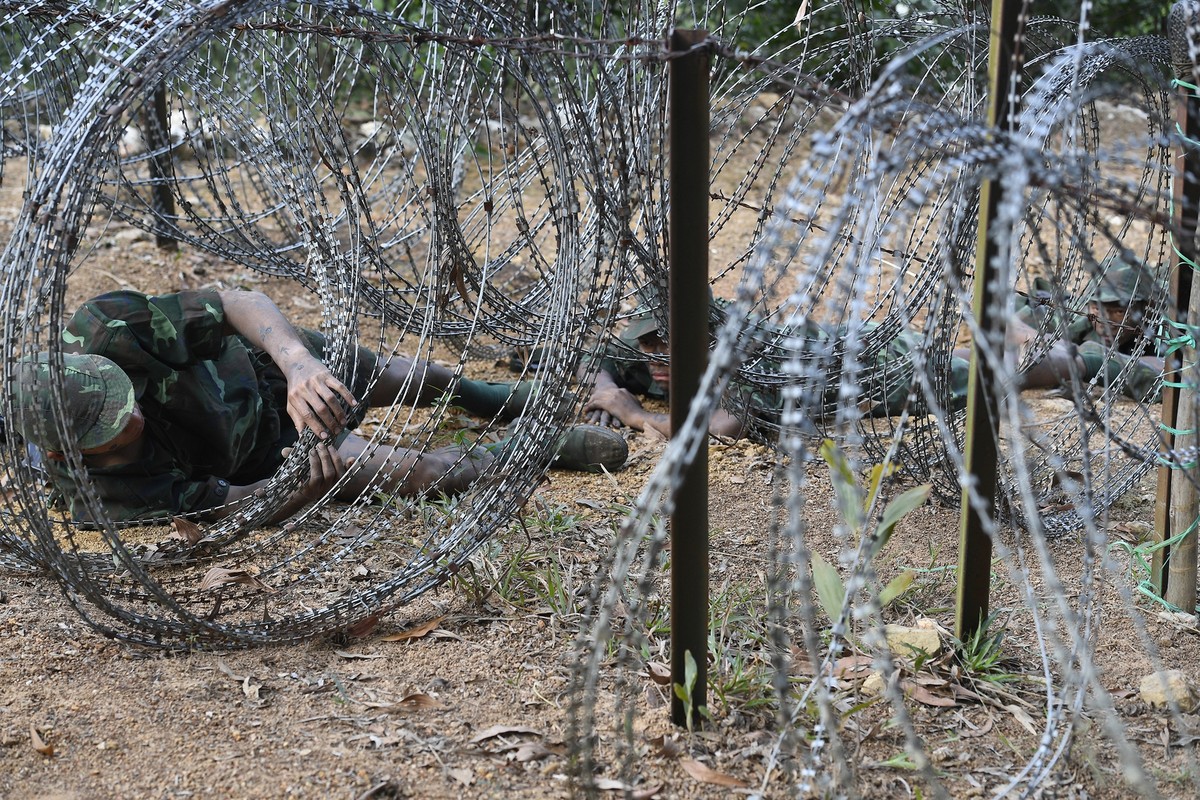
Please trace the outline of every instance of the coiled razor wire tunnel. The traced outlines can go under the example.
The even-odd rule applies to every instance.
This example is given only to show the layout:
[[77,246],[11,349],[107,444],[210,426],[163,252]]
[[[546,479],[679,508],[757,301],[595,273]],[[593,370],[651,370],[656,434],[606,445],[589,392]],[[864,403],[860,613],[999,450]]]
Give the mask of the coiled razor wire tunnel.
[[[907,756],[933,794],[947,793],[905,704],[882,632],[872,539],[864,524],[837,527],[847,589],[831,629],[814,603],[806,499],[816,441],[832,438],[855,470],[887,464],[886,496],[923,481],[943,503],[958,504],[966,476],[954,351],[975,341],[1004,391],[992,400],[1003,438],[1000,514],[986,518],[1000,561],[1031,621],[1044,681],[1040,745],[1006,787],[1027,795],[1051,779],[1088,698],[1136,791],[1155,791],[1097,676],[1094,647],[1100,600],[1114,593],[1135,620],[1137,589],[1107,552],[1106,510],[1156,463],[1159,407],[1122,398],[1130,366],[1100,381],[1070,369],[1071,412],[1037,421],[1015,386],[1075,321],[1088,317],[1087,299],[1116,263],[1144,261],[1155,282],[1139,349],[1178,348],[1189,330],[1165,313],[1174,255],[1171,224],[1172,154],[1185,143],[1171,120],[1170,56],[1163,38],[1095,39],[1086,19],[1024,18],[1019,120],[1011,133],[984,124],[989,15],[972,4],[936,3],[891,20],[858,3],[802,4],[794,26],[746,50],[744,30],[759,6],[736,12],[721,4],[410,2],[387,14],[348,2],[137,3],[0,2],[5,179],[24,169],[24,205],[4,251],[4,380],[23,355],[56,348],[71,277],[115,222],[128,222],[233,263],[301,283],[319,301],[336,371],[344,371],[351,344],[421,357],[450,345],[460,374],[480,348],[541,347],[540,388],[511,434],[517,442],[474,487],[454,500],[322,501],[280,529],[259,525],[299,482],[308,449],[299,446],[264,493],[194,540],[136,546],[109,520],[93,537],[66,523],[25,446],[9,436],[3,465],[10,478],[0,543],[3,567],[49,573],[89,624],[108,636],[163,647],[237,646],[311,638],[386,612],[447,581],[531,496],[553,442],[580,410],[568,389],[582,360],[608,347],[614,326],[637,307],[667,318],[665,31],[675,24],[707,29],[712,60],[712,222],[715,343],[701,396],[623,525],[582,634],[571,717],[585,787],[599,762],[615,762],[635,780],[642,654],[658,588],[666,512],[688,454],[706,441],[704,415],[724,402],[745,413],[776,454],[764,604],[778,728],[769,763],[799,794],[861,792],[839,716],[846,698],[825,678],[798,679],[792,654],[818,677],[853,643],[875,657]],[[971,308],[980,184],[987,179],[1003,185],[994,314],[1011,319],[1023,294],[1037,307],[1037,337],[1018,349],[978,326]],[[395,406],[372,420],[372,442],[426,449],[442,442],[445,404],[426,414]],[[1085,584],[1071,600],[1059,581],[1047,539],[1077,535]],[[342,574],[367,547],[389,554],[387,578],[365,589]],[[602,703],[628,722],[615,742],[595,735]],[[201,579],[217,563],[243,580],[207,586]],[[1134,107],[1144,131],[1119,127],[1114,107]],[[898,386],[907,388],[882,417],[865,413]],[[86,501],[98,520],[108,519],[85,480]]]
[[[45,490],[19,447],[10,451],[8,466],[20,479],[4,543],[8,559],[53,569],[86,619],[106,633],[144,643],[229,644],[291,640],[334,629],[384,610],[445,581],[529,496],[565,423],[577,415],[563,389],[602,328],[629,251],[612,254],[610,215],[588,178],[603,172],[576,143],[592,137],[576,77],[550,61],[532,61],[522,48],[481,60],[482,35],[461,5],[445,31],[342,5],[233,4],[83,7],[99,22],[58,31],[75,37],[70,47],[52,41],[15,57],[6,82],[31,86],[21,120],[49,119],[62,105],[40,106],[42,81],[72,95],[45,142],[24,125],[28,170],[27,201],[6,253],[6,356],[9,364],[27,353],[55,348],[68,280],[112,219],[144,224],[236,263],[302,282],[321,300],[326,331],[336,344],[331,367],[343,370],[350,341],[373,343],[383,354],[430,355],[437,340],[461,341],[460,370],[479,341],[541,347],[540,386],[511,435],[518,443],[487,477],[441,512],[419,502],[374,505],[370,496],[338,512],[331,526],[318,505],[279,531],[259,536],[255,524],[297,486],[304,448],[300,447],[266,492],[194,545],[156,547],[151,555],[130,552],[111,523],[101,532],[113,555],[89,554],[46,506]],[[388,582],[314,605],[298,591],[354,551],[402,530],[413,544]],[[216,609],[211,592],[194,592],[195,574],[215,560],[252,567],[262,585],[287,590],[295,607],[257,607],[260,589],[224,591]],[[373,443],[403,440],[413,450],[434,446],[445,404],[427,419],[396,406],[376,425]],[[82,82],[58,73],[42,53],[87,51],[93,61]],[[350,103],[371,111],[374,130],[351,142],[342,126]],[[154,186],[169,186],[178,212],[170,215],[151,200]],[[19,23],[32,28],[59,8],[33,4]],[[488,26],[522,24],[479,8]],[[163,116],[148,100],[161,86],[168,102]],[[183,127],[181,136],[154,128],[164,117]],[[97,520],[105,515],[94,494],[87,495]],[[428,4],[429,24],[448,12]]]
[[[768,748],[763,791],[779,780],[800,796],[871,796],[870,781],[852,756],[868,731],[849,722],[862,696],[847,688],[846,662],[865,658],[881,674],[887,724],[899,732],[906,761],[926,794],[950,797],[954,770],[932,763],[929,744],[905,702],[904,673],[887,640],[875,562],[882,546],[864,520],[853,521],[856,495],[833,530],[845,579],[829,608],[808,536],[818,510],[807,508],[805,487],[815,483],[813,433],[833,436],[863,466],[874,463],[895,469],[950,501],[969,483],[950,383],[952,348],[973,337],[1003,392],[992,401],[1003,441],[999,514],[984,517],[999,558],[994,566],[1015,588],[1043,676],[1039,744],[989,792],[994,796],[1028,796],[1057,782],[1081,718],[1097,720],[1132,791],[1154,797],[1158,792],[1099,677],[1095,646],[1105,590],[1115,595],[1154,663],[1161,664],[1124,569],[1111,556],[1107,509],[1154,465],[1160,432],[1157,407],[1120,399],[1132,367],[1102,386],[1071,369],[1071,411],[1040,421],[1016,390],[1021,376],[1083,314],[1088,296],[1117,263],[1145,262],[1154,275],[1148,310],[1158,331],[1138,348],[1175,348],[1188,339],[1180,321],[1165,317],[1168,279],[1178,259],[1171,228],[1172,153],[1183,144],[1172,121],[1169,47],[1163,38],[1086,42],[1086,29],[1030,18],[1026,4],[1021,43],[1025,75],[1014,131],[998,132],[981,123],[988,30],[986,15],[966,9],[862,26],[862,15],[848,6],[840,54],[885,53],[887,57],[857,63],[840,84],[832,52],[815,49],[791,61],[782,53],[739,72],[714,66],[714,241],[726,216],[753,203],[724,189],[743,175],[733,155],[740,147],[762,147],[745,128],[745,112],[757,102],[760,136],[772,123],[769,88],[796,86],[795,74],[820,74],[828,97],[780,124],[788,168],[772,174],[789,183],[754,207],[761,215],[761,232],[739,260],[737,300],[725,310],[702,393],[626,522],[605,572],[610,575],[582,637],[578,698],[572,707],[573,737],[582,742],[581,775],[620,763],[624,782],[635,785],[643,750],[645,664],[661,621],[665,525],[689,455],[707,439],[707,416],[732,383],[780,390],[784,405],[774,441],[779,453],[763,596],[768,618],[751,650],[770,663],[777,734]],[[1021,294],[1044,306],[1037,338],[1022,349],[1006,346],[1002,332],[980,329],[970,308],[981,182],[1001,184],[992,316],[1012,320]],[[1073,598],[1061,581],[1048,539],[1077,531],[1084,586]],[[867,418],[862,404],[904,379],[912,383],[902,414]],[[1124,133],[1114,125],[1113,106],[1133,103],[1145,131]],[[904,330],[918,337],[907,359],[879,358]],[[814,342],[813,320],[841,335]],[[815,23],[798,47],[816,44]],[[1189,453],[1161,459],[1187,467]],[[974,487],[967,501],[984,505]]]

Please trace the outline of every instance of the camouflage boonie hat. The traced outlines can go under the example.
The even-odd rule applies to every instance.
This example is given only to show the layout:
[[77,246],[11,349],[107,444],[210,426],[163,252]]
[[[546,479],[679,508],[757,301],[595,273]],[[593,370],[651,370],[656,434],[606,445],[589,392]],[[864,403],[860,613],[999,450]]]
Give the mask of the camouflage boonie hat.
[[[119,366],[107,358],[96,355],[64,354],[62,376],[64,409],[67,429],[75,432],[77,448],[84,449],[94,448],[109,442],[124,430],[134,412],[135,394],[131,381]],[[53,417],[54,411],[52,395],[53,375],[48,353],[17,363],[13,403],[13,417],[10,421],[26,440],[47,451],[61,452],[65,450]]]
[[1158,286],[1154,278],[1144,267],[1125,264],[1119,264],[1108,269],[1099,279],[1092,299],[1101,303],[1119,303],[1126,304],[1138,301],[1146,301],[1151,300]]
[[628,339],[639,339],[650,334],[654,334],[665,340],[664,330],[660,329],[654,314],[648,310],[640,310],[628,319],[624,335]]
[[[669,327],[660,324],[654,312],[655,307],[659,309],[665,317],[670,313],[665,305],[651,305],[643,303],[637,306],[632,314],[627,318],[625,330],[622,336],[626,339],[638,339],[654,333],[665,343],[668,339]],[[715,297],[711,285],[708,289],[708,311],[711,325],[714,329],[725,321],[726,309],[731,301]]]

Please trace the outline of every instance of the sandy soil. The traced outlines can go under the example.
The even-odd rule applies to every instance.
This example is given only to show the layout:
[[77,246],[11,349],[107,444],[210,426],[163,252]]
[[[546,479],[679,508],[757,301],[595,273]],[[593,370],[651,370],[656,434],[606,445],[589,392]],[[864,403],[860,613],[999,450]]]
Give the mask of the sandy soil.
[[[501,537],[480,556],[479,579],[449,583],[389,617],[365,636],[235,652],[172,654],[133,648],[102,638],[83,625],[52,579],[0,573],[0,798],[266,798],[283,797],[544,798],[570,795],[567,725],[574,647],[585,599],[620,519],[619,506],[638,494],[664,445],[653,437],[627,432],[632,454],[627,468],[611,477],[553,473],[531,504],[534,524]],[[1022,678],[985,702],[959,694],[950,706],[917,693],[906,704],[954,798],[992,793],[1036,749],[1045,713],[1039,698],[1037,644],[1021,594],[998,565],[993,607],[1008,612],[1003,667]],[[638,790],[662,798],[725,797],[764,789],[766,797],[792,796],[795,787],[766,773],[774,721],[753,690],[712,699],[713,725],[692,735],[668,723],[666,690],[646,675],[640,719],[646,754],[638,763]],[[1181,731],[1137,700],[1137,681],[1151,669],[1142,635],[1161,649],[1163,664],[1197,675],[1200,638],[1145,609],[1150,621],[1131,620],[1110,585],[1102,627],[1093,633],[1102,685],[1116,697],[1122,725],[1139,744],[1164,795],[1189,797],[1194,716]],[[760,596],[768,557],[763,521],[771,514],[770,454],[746,442],[712,445],[712,576],[717,595],[743,592],[730,619],[761,618]],[[126,285],[153,292],[209,285],[262,288],[299,321],[312,324],[315,306],[300,288],[193,254],[164,255],[142,234],[117,226],[105,234],[115,246],[99,250],[71,283],[72,300]],[[905,517],[883,557],[881,580],[914,570],[914,587],[886,612],[887,621],[912,625],[920,617],[952,629],[959,511],[931,504]],[[913,772],[896,759],[904,746],[885,703],[848,714],[843,735],[853,744],[863,797],[912,796]],[[1101,720],[1085,711],[1075,746],[1055,778],[1055,797],[1128,797],[1111,747],[1094,731]],[[1114,510],[1111,534],[1133,540],[1146,536],[1154,513],[1152,475]],[[835,562],[832,491],[819,474],[807,492],[812,549]],[[1068,592],[1079,592],[1083,545],[1075,536],[1049,544]],[[537,575],[566,575],[568,604],[552,609],[538,591]],[[488,571],[513,563],[523,565],[529,586],[500,592]],[[926,671],[929,692],[952,697],[951,661],[945,657]],[[6,172],[0,210],[10,223],[19,202],[18,172]],[[863,674],[844,675],[846,699],[864,699]],[[622,719],[602,716],[601,740],[617,737]],[[746,650],[759,678],[768,673],[763,653]],[[479,364],[479,375],[503,376],[497,365]],[[614,763],[602,761],[602,778],[618,779]],[[732,685],[725,665],[715,671],[724,687]],[[668,660],[662,648],[650,660]]]

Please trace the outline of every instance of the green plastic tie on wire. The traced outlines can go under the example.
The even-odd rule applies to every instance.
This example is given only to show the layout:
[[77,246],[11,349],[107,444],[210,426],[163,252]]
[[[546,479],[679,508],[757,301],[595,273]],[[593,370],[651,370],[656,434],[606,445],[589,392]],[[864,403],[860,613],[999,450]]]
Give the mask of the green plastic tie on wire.
[[[1187,347],[1194,347],[1196,344],[1196,338],[1190,331],[1187,331],[1177,336],[1165,338],[1165,342],[1170,346]],[[1164,317],[1162,321],[1172,327],[1183,328],[1187,326]]]
[[1179,351],[1190,347],[1194,347],[1195,343],[1188,338],[1177,337],[1177,338],[1166,339],[1167,345],[1166,344],[1164,355],[1171,355]]
[[1185,470],[1193,470],[1197,466],[1197,462],[1191,461],[1177,464],[1167,459],[1165,455],[1160,454],[1155,460],[1159,467],[1165,467],[1170,469]]
[[1163,338],[1171,352],[1178,349],[1186,347],[1196,348],[1196,338],[1195,334],[1196,328],[1185,323],[1179,322],[1168,317],[1161,318],[1161,324],[1181,333],[1176,336]]
[[1136,582],[1138,591],[1170,611],[1179,611],[1180,609],[1162,598],[1153,588],[1151,560],[1154,553],[1160,550],[1174,546],[1195,531],[1200,520],[1197,519],[1185,530],[1163,541],[1150,544],[1145,543],[1134,546],[1122,541],[1110,543],[1107,549],[1110,553],[1115,547],[1125,550],[1130,557],[1129,573],[1131,578],[1135,578],[1139,568],[1147,577]]
[[1194,269],[1197,267],[1197,264],[1193,258],[1188,255],[1184,253],[1180,252],[1180,257],[1183,262],[1190,266]]
[[1164,607],[1168,611],[1175,613],[1180,612],[1182,609],[1167,601],[1159,595],[1153,588],[1153,583],[1149,580],[1144,580],[1137,585],[1138,591],[1153,601]]
[[1194,147],[1200,147],[1200,143],[1185,134],[1178,122],[1175,123],[1177,136],[1184,142]]
[[[1173,233],[1171,238],[1171,249],[1178,258],[1180,263],[1186,265],[1194,271],[1198,269],[1195,261],[1180,250],[1175,241]],[[1173,217],[1174,213],[1174,204],[1172,200],[1170,205],[1169,212]]]
[[1151,575],[1152,566],[1149,560],[1144,557],[1141,545],[1135,547],[1126,542],[1120,541],[1111,543],[1108,548],[1109,552],[1119,548],[1125,550],[1130,557],[1129,574],[1130,578],[1136,581],[1136,590],[1152,601],[1164,607],[1171,612],[1180,610],[1167,601],[1155,591],[1153,581],[1148,577],[1140,580],[1136,579],[1136,574],[1140,571],[1144,571],[1146,575]]
[[1175,436],[1182,436],[1192,434],[1196,432],[1196,429],[1187,429],[1189,430],[1178,429],[1160,422],[1160,429],[1165,431]]
[[1163,316],[1162,321],[1163,323],[1177,330],[1187,331],[1192,327],[1183,322],[1178,321],[1169,317]]
[[1200,88],[1188,82],[1178,78],[1174,78],[1171,83],[1173,88],[1183,88],[1195,93],[1200,93]]

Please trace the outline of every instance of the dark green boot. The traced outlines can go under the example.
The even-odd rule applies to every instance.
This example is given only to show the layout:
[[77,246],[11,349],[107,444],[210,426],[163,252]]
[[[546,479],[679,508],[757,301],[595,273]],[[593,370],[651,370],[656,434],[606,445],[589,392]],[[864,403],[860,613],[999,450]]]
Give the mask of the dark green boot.
[[611,428],[582,424],[571,427],[563,436],[560,442],[557,454],[551,463],[552,468],[589,472],[616,471],[624,465],[628,455],[628,446],[623,436]]

